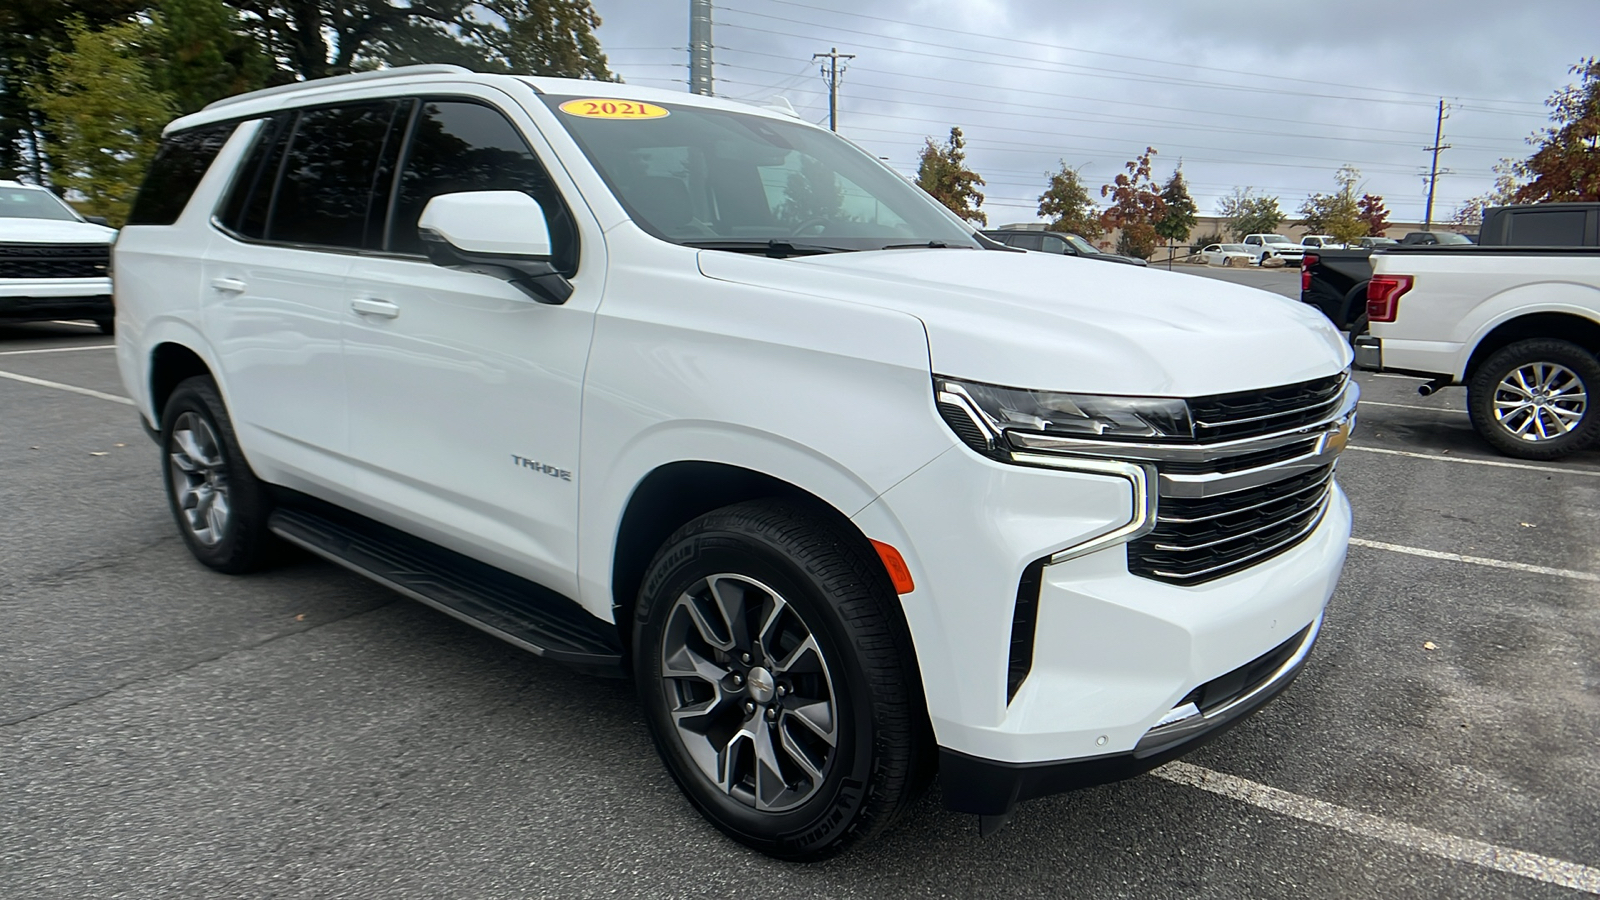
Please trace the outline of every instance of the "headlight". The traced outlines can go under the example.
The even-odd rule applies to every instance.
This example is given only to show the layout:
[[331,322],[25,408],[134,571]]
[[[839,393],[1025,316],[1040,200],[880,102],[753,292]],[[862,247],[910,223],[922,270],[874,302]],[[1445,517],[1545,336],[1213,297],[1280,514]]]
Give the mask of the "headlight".
[[966,443],[987,455],[1005,447],[1004,435],[1012,430],[1104,440],[1193,439],[1193,427],[1186,401],[1172,398],[1110,396],[1034,391],[935,377],[936,396],[943,417]]

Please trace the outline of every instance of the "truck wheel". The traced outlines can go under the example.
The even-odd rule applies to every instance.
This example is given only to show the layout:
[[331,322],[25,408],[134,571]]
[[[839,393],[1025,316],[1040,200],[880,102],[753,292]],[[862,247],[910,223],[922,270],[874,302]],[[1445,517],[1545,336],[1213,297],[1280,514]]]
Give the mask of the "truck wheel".
[[237,574],[255,570],[269,561],[278,543],[265,524],[272,504],[266,487],[250,469],[239,446],[225,406],[211,377],[199,376],[182,381],[167,400],[162,418],[161,443],[169,504],[185,542],[197,560],[218,571]]
[[1352,322],[1348,334],[1348,341],[1353,349],[1357,339],[1369,331],[1369,318],[1367,314],[1363,313]]
[[1508,455],[1533,460],[1552,460],[1593,445],[1600,439],[1600,417],[1589,402],[1589,394],[1600,385],[1600,361],[1585,349],[1569,342],[1551,339],[1533,339],[1516,342],[1493,353],[1476,371],[1468,386],[1468,407],[1474,427],[1495,448]]
[[794,860],[823,859],[881,831],[920,793],[931,773],[931,742],[917,685],[921,684],[897,599],[882,566],[859,536],[796,503],[760,499],[715,510],[678,529],[658,551],[645,576],[633,627],[635,681],[656,748],[683,792],[707,819],[732,838],[772,856]]

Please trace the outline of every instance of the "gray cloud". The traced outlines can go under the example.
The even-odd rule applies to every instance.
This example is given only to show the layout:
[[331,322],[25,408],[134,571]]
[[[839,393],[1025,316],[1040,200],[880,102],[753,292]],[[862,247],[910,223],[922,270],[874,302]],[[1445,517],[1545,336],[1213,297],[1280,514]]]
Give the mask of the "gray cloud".
[[[1566,70],[1582,56],[1599,52],[1600,1],[1546,0],[1512,6],[1496,0],[1308,3],[1117,3],[896,0],[849,4],[841,0],[723,0],[714,11],[718,95],[762,103],[780,93],[812,122],[827,119],[826,88],[809,56],[833,47],[856,56],[842,82],[840,131],[910,174],[925,136],[941,137],[958,124],[969,139],[969,161],[988,181],[986,208],[993,223],[1034,219],[1036,199],[1058,159],[1081,169],[1087,185],[1102,185],[1147,144],[1156,147],[1158,180],[1180,161],[1203,211],[1238,184],[1277,194],[1291,215],[1309,192],[1331,190],[1334,169],[1346,162],[1362,170],[1365,189],[1385,196],[1396,220],[1421,220],[1436,99],[1450,103],[1442,166],[1434,218],[1492,187],[1494,162],[1529,154],[1523,139],[1547,121],[1543,100],[1571,79]],[[605,22],[598,33],[616,71],[633,84],[685,89],[688,0],[594,0]]]

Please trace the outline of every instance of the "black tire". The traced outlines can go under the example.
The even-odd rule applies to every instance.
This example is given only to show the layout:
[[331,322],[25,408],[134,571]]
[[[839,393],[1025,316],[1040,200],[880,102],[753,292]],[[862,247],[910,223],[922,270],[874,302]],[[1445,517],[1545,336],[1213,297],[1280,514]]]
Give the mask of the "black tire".
[[[646,572],[633,627],[635,681],[658,752],[685,795],[709,821],[732,838],[772,856],[794,861],[826,858],[882,831],[926,787],[933,770],[933,748],[910,639],[884,566],[861,537],[813,509],[783,500],[758,500],[719,509],[690,522],[666,540]],[[732,592],[740,609],[777,609],[781,604],[753,606],[775,595],[796,615],[792,623],[778,614],[725,617],[727,652],[701,641],[685,605],[695,596],[710,596],[712,581]],[[759,758],[755,736],[745,745],[734,731],[758,728],[778,744],[772,761],[789,763],[780,780],[766,779],[767,788],[783,787],[764,810],[755,797],[764,791]],[[797,709],[812,709],[820,684],[830,692],[834,746],[827,748],[798,722]],[[780,649],[784,638],[796,643],[807,632],[815,641],[822,674],[794,674],[801,666],[783,670],[780,657],[801,658],[801,651]],[[682,673],[683,648],[699,642],[696,660],[714,659],[721,682]],[[775,622],[773,641],[740,644],[734,633],[753,619]],[[736,761],[721,787],[695,759],[692,743],[701,755]],[[818,778],[801,770],[785,739],[825,750],[823,762],[808,754]],[[710,709],[695,726],[679,731],[670,708]],[[753,657],[742,665],[737,646],[752,646]],[[676,676],[663,674],[663,659],[674,660]],[[716,607],[701,604],[701,615],[715,615]],[[771,688],[756,692],[761,673]],[[670,657],[663,645],[678,640]]]
[[[163,412],[161,433],[162,465],[169,504],[184,541],[199,562],[224,573],[240,574],[261,568],[274,558],[279,544],[265,524],[272,507],[269,489],[252,472],[239,445],[230,418],[214,381],[208,376],[196,376],[181,382],[168,398]],[[220,518],[215,515],[219,497],[224,507]],[[209,506],[202,506],[208,493],[212,498]]]
[[[1474,427],[1487,442],[1505,455],[1532,460],[1553,460],[1596,445],[1600,440],[1600,419],[1593,402],[1594,392],[1600,389],[1600,362],[1595,355],[1574,343],[1553,339],[1532,339],[1513,343],[1495,352],[1476,369],[1468,385],[1468,408]],[[1522,392],[1503,389],[1502,383],[1519,372],[1539,371],[1538,366],[1559,366],[1572,376],[1571,383],[1559,380],[1552,383],[1558,390],[1575,395],[1581,391],[1588,399],[1577,410],[1575,401],[1565,404],[1566,417],[1579,410],[1581,416],[1568,424],[1568,431],[1558,436],[1538,437],[1538,422],[1522,430],[1534,437],[1520,437],[1514,431],[1533,418],[1528,414],[1506,413],[1503,421],[1496,418],[1496,400],[1515,402]],[[1544,422],[1552,421],[1555,413],[1544,413]]]
[[1369,316],[1365,313],[1361,313],[1351,324],[1348,334],[1348,341],[1353,349],[1356,344],[1356,340],[1369,332]]
[[94,319],[95,324],[101,333],[107,335],[114,335],[115,331],[115,324],[113,318]]

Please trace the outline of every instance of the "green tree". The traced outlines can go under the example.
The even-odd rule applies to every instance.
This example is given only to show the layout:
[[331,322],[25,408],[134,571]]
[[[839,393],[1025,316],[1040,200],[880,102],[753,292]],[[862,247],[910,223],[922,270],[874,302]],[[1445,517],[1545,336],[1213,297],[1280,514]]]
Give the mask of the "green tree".
[[1038,213],[1051,220],[1047,228],[1052,231],[1074,233],[1091,240],[1099,238],[1103,233],[1098,214],[1077,170],[1069,167],[1061,160],[1059,171],[1051,175],[1045,191],[1039,198]]
[[1181,243],[1186,242],[1198,220],[1198,210],[1183,177],[1180,164],[1162,189],[1161,198],[1165,206],[1165,213],[1154,225],[1156,233],[1170,242]]
[[153,15],[156,31],[151,72],[156,86],[172,95],[178,114],[193,112],[220,98],[260,88],[273,79],[277,68],[246,32],[238,14],[220,0],[158,0]]
[[1151,158],[1157,152],[1148,146],[1146,152],[1125,164],[1126,172],[1117,174],[1112,183],[1102,186],[1101,195],[1110,199],[1109,207],[1101,214],[1101,225],[1108,230],[1118,229],[1117,253],[1146,259],[1154,253],[1159,236],[1154,224],[1166,215],[1166,206],[1151,176]]
[[159,141],[161,129],[174,115],[173,97],[155,87],[139,51],[151,38],[149,29],[133,21],[92,31],[80,18],[67,25],[68,47],[51,52],[47,65],[53,87],[28,86],[29,99],[45,114],[58,139],[52,157],[54,182],[84,195],[86,211],[107,217],[115,226],[124,221],[130,204]]
[[947,144],[936,144],[930,136],[921,152],[917,180],[917,185],[964,220],[987,224],[987,215],[980,210],[985,196],[976,189],[985,184],[984,179],[966,167],[964,137],[959,127],[952,127]]
[[1389,213],[1381,195],[1363,194],[1358,204],[1358,217],[1364,228],[1364,236],[1383,237],[1389,225]]
[[1274,233],[1286,218],[1279,206],[1279,198],[1256,195],[1250,187],[1235,187],[1232,193],[1221,200],[1218,205],[1218,212],[1223,218],[1225,228],[1236,241],[1251,233]]
[[0,3],[0,179],[10,179],[27,172],[38,183],[47,183],[51,166],[49,159],[53,137],[47,119],[31,98],[30,88],[49,91],[53,86],[48,64],[51,52],[68,47],[67,24],[79,16],[91,29],[127,20],[133,13],[148,6],[149,0],[6,0]]
[[292,72],[304,80],[352,72],[364,52],[387,35],[408,30],[420,23],[447,27],[461,25],[468,14],[469,0],[444,0],[398,5],[388,0],[232,0],[231,5],[247,15],[250,29],[268,53],[285,61]]
[[615,80],[594,31],[602,22],[589,0],[480,0],[480,5],[502,20],[503,26],[476,29],[476,40],[514,73],[555,77]]
[[1353,166],[1346,165],[1339,168],[1335,174],[1336,190],[1330,194],[1312,193],[1300,208],[1301,223],[1309,232],[1332,235],[1338,241],[1348,243],[1367,234],[1368,225],[1361,220],[1361,198],[1356,195],[1360,174]]
[[1590,57],[1581,60],[1569,70],[1580,77],[1579,83],[1558,90],[1545,104],[1552,109],[1551,124],[1527,140],[1537,148],[1529,158],[1517,165],[1515,174],[1528,180],[1514,191],[1514,202],[1600,201],[1600,60]]

